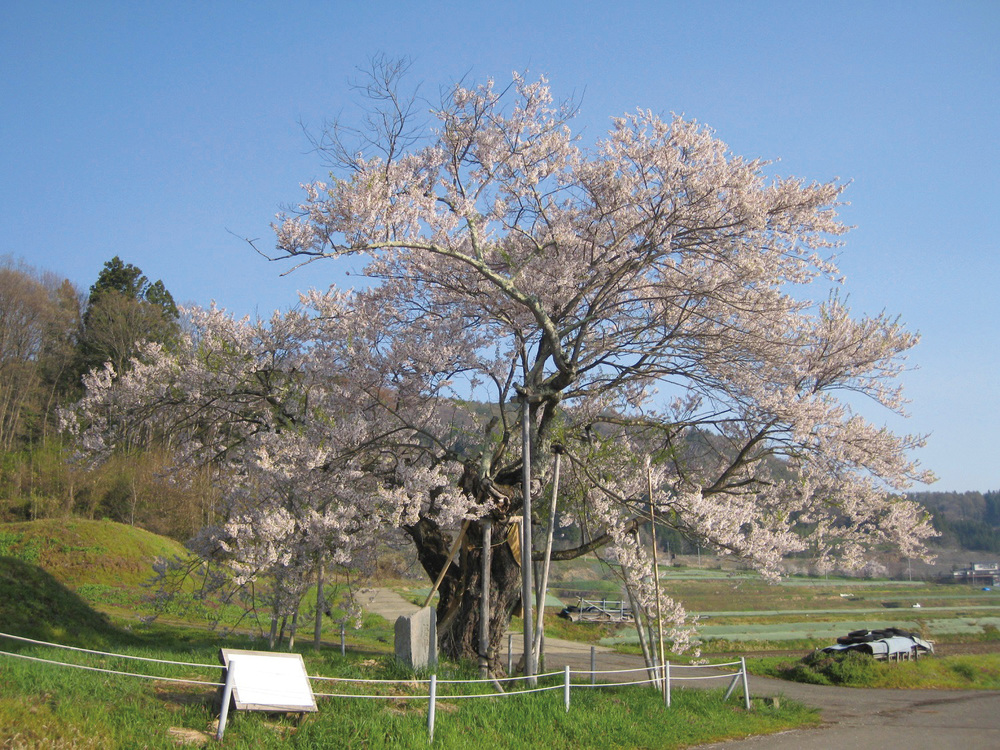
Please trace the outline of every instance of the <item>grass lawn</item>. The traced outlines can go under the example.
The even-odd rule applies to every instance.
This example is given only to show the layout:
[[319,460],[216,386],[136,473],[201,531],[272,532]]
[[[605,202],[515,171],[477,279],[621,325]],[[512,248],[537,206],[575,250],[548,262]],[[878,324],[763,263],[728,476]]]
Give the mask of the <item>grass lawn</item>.
[[[212,682],[218,679],[217,656],[219,647],[266,649],[266,622],[240,619],[241,612],[190,596],[171,603],[152,624],[143,619],[153,611],[145,584],[155,558],[184,554],[181,545],[117,523],[73,521],[0,525],[0,631],[86,648],[203,664],[205,668],[150,665],[0,640],[0,650],[97,667]],[[826,636],[877,621],[944,633],[965,642],[993,639],[1000,596],[992,592],[910,582],[793,579],[775,586],[743,572],[734,575],[674,568],[664,573],[665,589],[695,611],[709,614],[702,622],[705,654],[748,653],[754,649],[797,648],[805,651],[829,641]],[[723,704],[721,692],[677,690],[670,710],[648,686],[575,687],[569,714],[564,711],[561,684],[552,692],[472,699],[447,699],[454,686],[440,685],[434,746],[515,748],[545,746],[674,748],[817,723],[817,712],[784,700],[778,708],[759,704],[747,713],[740,697]],[[175,748],[179,742],[210,744],[220,704],[214,687],[75,670],[0,654],[0,747]],[[407,684],[392,686],[393,699],[319,698],[320,711],[299,723],[288,717],[243,712],[231,717],[225,743],[237,748],[427,747],[427,690],[392,659],[393,624],[367,613],[360,630],[347,630],[348,656],[339,654],[339,624],[326,617],[323,650],[311,649],[312,620],[300,621],[299,646],[311,675],[372,679],[403,679]],[[935,658],[900,664],[803,665],[792,658],[747,659],[754,673],[850,686],[1000,689],[1000,655]],[[548,636],[595,643],[618,637],[620,650],[636,650],[623,626],[574,623],[556,617],[553,606],[545,618]],[[556,593],[566,601],[588,586],[593,594],[615,595],[614,582],[579,579]],[[443,665],[438,678],[476,678],[476,671],[460,665]],[[363,692],[363,686],[315,682],[315,692]],[[207,628],[208,621],[219,617],[231,635]]]
[[[778,708],[756,704],[748,713],[739,695],[723,703],[722,691],[674,690],[672,707],[666,710],[657,691],[641,686],[589,687],[589,678],[573,691],[569,713],[564,708],[561,678],[554,680],[554,691],[457,700],[447,695],[492,692],[492,686],[439,684],[434,746],[448,748],[482,747],[509,748],[576,746],[582,748],[633,747],[672,748],[814,724],[817,712],[786,701]],[[80,670],[0,655],[0,747],[133,748],[175,748],[182,737],[204,745],[214,734],[219,706],[216,688]],[[308,649],[302,651],[310,675],[404,681],[376,688],[356,683],[313,682],[316,693],[378,693],[394,696],[394,700],[318,697],[319,711],[299,724],[294,717],[241,712],[231,713],[224,744],[239,748],[314,748],[339,747],[394,748],[427,748],[427,686],[415,682],[413,673],[400,667],[391,656]],[[6,638],[2,650],[53,660],[179,679],[212,682],[220,679],[215,667],[218,644],[214,634],[179,628],[158,626],[145,633],[130,634],[131,645],[109,650],[151,658],[206,664],[205,668],[156,664],[34,646],[11,649]],[[443,665],[438,670],[438,679],[474,679],[475,669]],[[232,637],[224,645],[237,648],[260,648],[260,643]]]
[[[212,745],[220,705],[217,693],[219,647],[266,650],[266,639],[211,629],[183,607],[152,623],[141,619],[149,611],[143,582],[155,557],[178,553],[178,547],[133,528],[102,522],[76,522],[62,525],[12,525],[0,530],[6,556],[0,556],[0,631],[75,647],[205,666],[167,665],[47,647],[0,637],[0,692],[0,748],[169,748]],[[589,687],[589,675],[573,690],[570,712],[564,711],[561,675],[552,691],[467,699],[447,698],[459,692],[492,692],[493,687],[440,684],[434,746],[447,748],[490,747],[499,749],[547,746],[676,748],[817,723],[817,712],[785,701],[777,708],[758,704],[747,712],[739,695],[723,703],[721,691],[675,690],[672,708],[666,710],[658,693],[646,686]],[[314,682],[315,693],[392,693],[392,699],[318,697],[319,711],[299,723],[295,717],[241,712],[231,714],[224,744],[236,748],[427,748],[427,687],[392,658],[392,624],[369,613],[359,631],[348,630],[348,654],[340,655],[339,627],[331,624],[324,636],[327,646],[316,652],[310,646],[311,625],[299,636],[299,647],[310,675],[405,681],[374,689],[357,683]],[[444,664],[438,668],[438,679],[478,677],[475,668]],[[86,671],[38,660],[85,665],[102,671]],[[151,680],[112,672],[148,674]]]

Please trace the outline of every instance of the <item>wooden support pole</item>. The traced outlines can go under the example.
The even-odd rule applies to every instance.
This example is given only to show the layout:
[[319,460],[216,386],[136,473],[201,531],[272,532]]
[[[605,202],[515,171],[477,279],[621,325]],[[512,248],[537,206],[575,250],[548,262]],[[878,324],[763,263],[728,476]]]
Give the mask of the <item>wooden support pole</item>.
[[459,549],[470,522],[469,520],[465,520],[458,535],[452,545],[447,559],[438,576],[430,592],[424,602],[423,607],[427,607],[440,586],[447,572]]

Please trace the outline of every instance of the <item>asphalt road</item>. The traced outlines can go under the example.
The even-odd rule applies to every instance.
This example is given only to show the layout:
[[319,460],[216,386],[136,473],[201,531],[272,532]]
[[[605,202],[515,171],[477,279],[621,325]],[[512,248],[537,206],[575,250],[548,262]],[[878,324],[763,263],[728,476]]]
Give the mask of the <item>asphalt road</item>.
[[[777,696],[789,698],[820,709],[824,723],[819,727],[702,746],[722,750],[949,750],[1000,750],[1000,691],[894,690],[853,689],[810,685],[750,676],[751,697]],[[590,670],[591,646],[557,639],[547,639],[545,671],[559,671],[567,663],[573,670]],[[368,608],[392,621],[400,615],[413,613],[418,608],[390,590],[376,589],[365,599]],[[597,647],[597,670],[632,669],[643,666],[640,658]],[[690,687],[719,687],[719,681],[690,681]],[[514,637],[514,661],[520,656],[520,638]]]

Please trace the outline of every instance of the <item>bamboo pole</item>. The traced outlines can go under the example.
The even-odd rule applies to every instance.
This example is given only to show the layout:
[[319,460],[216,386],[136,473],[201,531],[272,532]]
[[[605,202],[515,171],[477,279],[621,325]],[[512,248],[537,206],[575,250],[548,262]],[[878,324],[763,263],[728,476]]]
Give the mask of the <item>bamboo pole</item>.
[[437,591],[445,576],[454,558],[457,553],[470,523],[470,520],[465,520],[458,535],[453,544],[446,561],[440,572],[438,577],[424,602],[423,607],[426,608]]

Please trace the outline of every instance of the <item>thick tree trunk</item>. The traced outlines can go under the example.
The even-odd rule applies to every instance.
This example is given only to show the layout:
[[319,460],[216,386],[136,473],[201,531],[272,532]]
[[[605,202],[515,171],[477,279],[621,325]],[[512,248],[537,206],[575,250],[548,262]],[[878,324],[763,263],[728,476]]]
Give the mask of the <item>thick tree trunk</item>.
[[[471,522],[459,551],[442,580],[437,608],[439,650],[448,658],[476,662],[479,658],[479,639],[482,551],[482,523]],[[501,656],[511,616],[521,605],[521,573],[519,561],[507,540],[508,524],[495,522],[490,571],[490,593],[489,652],[487,656],[491,672],[496,675],[504,675],[504,666]],[[438,577],[453,541],[452,534],[443,530],[426,518],[407,530],[416,545],[419,561],[433,581]]]

